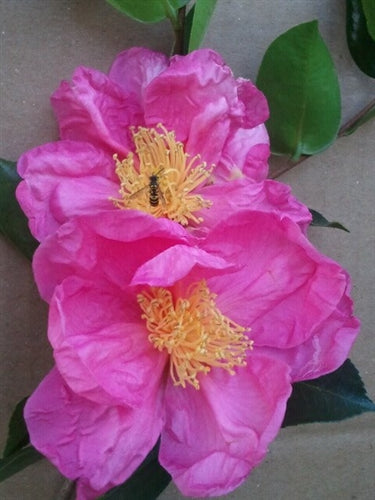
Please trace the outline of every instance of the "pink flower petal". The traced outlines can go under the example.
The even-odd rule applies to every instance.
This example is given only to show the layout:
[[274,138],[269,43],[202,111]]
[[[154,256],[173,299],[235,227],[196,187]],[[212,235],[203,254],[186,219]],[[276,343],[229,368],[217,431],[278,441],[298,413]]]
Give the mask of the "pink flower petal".
[[[238,102],[236,84],[231,71],[224,63],[220,56],[212,50],[204,49],[183,56],[175,56],[171,58],[169,67],[149,84],[145,93],[145,123],[154,125],[161,122],[170,130],[175,130],[178,140],[185,142],[188,138],[192,131],[192,124],[195,117],[204,113],[209,105],[219,105],[222,109],[222,99],[225,98],[226,102],[224,117],[237,112]],[[192,154],[198,154],[200,151],[188,151]]]
[[178,224],[166,219],[158,219],[138,211],[126,211],[118,210],[84,217],[78,217],[66,223],[55,233],[47,238],[34,254],[33,263],[34,275],[41,295],[44,300],[49,301],[56,285],[62,282],[67,276],[74,275],[89,279],[95,278],[98,284],[104,281],[113,283],[122,288],[129,284],[137,268],[145,262],[176,243],[183,243],[196,240]]
[[189,274],[189,281],[193,282],[197,279],[208,278],[211,274],[215,275],[224,271],[230,271],[234,266],[223,259],[209,254],[204,251],[194,247],[189,247],[185,245],[176,245],[160,253],[155,257],[139,267],[135,274],[131,283],[132,285],[147,284],[150,286],[171,286],[184,278]]
[[160,462],[168,471],[183,494],[202,497],[221,495],[231,491],[242,483],[252,469],[264,458],[269,444],[275,437],[283,420],[287,400],[291,391],[287,365],[250,353],[247,366],[238,369],[233,377],[219,368],[200,378],[201,389],[174,387],[169,383],[166,393],[166,423],[162,433],[159,457]]
[[[207,104],[206,109],[192,118],[190,130],[185,149],[192,156],[199,154],[202,159],[209,165],[218,164],[221,158],[221,152],[227,139],[229,133],[231,121],[227,114],[228,103],[224,97],[218,98],[216,102]],[[217,168],[212,174],[215,178]],[[209,140],[207,140],[207,134],[209,130]]]
[[148,401],[138,410],[132,410],[126,407],[97,405],[73,393],[64,383],[58,372],[55,368],[42,382],[27,402],[24,413],[32,444],[52,462],[64,475],[73,480],[78,479],[79,499],[84,500],[92,500],[112,487],[125,481],[140,464],[156,442],[162,428],[161,403],[160,395]]
[[[20,175],[23,179],[17,189],[17,198],[22,208],[28,217],[31,231],[36,238],[41,241],[58,228],[66,219],[68,215],[63,214],[75,215],[80,212],[84,203],[81,199],[81,192],[74,189],[76,181],[87,186],[86,192],[92,190],[91,202],[86,204],[93,211],[105,206],[110,209],[114,206],[108,199],[110,195],[116,194],[115,189],[116,184],[113,159],[89,143],[70,141],[61,141],[44,145],[26,152],[20,157],[17,167]],[[69,197],[56,199],[56,190],[66,190],[66,183],[69,183],[69,189],[73,188]]]
[[242,78],[237,78],[238,90],[238,95],[245,108],[245,116],[244,121],[247,128],[252,128],[264,123],[269,117],[269,110],[267,101],[263,93],[250,81]]
[[210,208],[203,210],[198,214],[204,218],[204,228],[211,228],[218,224],[220,220],[225,220],[234,213],[246,209],[268,212],[277,214],[281,219],[285,217],[289,218],[300,225],[301,229],[305,232],[311,220],[311,214],[306,206],[297,200],[291,193],[290,187],[277,181],[268,180],[261,182],[254,182],[249,179],[241,178],[226,183],[224,190],[222,184],[214,184],[206,186],[200,190],[200,194],[205,198],[213,202]]
[[256,181],[262,181],[267,177],[268,171],[268,160],[270,153],[268,134],[264,125],[260,125],[252,129],[236,128],[230,133],[221,153],[221,158],[220,162],[215,170],[215,176],[225,181],[235,178],[237,172],[246,176]]
[[339,266],[315,250],[302,233],[299,227],[287,218],[281,220],[272,214],[256,212],[244,212],[236,215],[214,229],[202,246],[206,251],[243,265],[242,269],[230,275],[215,276],[209,280],[209,286],[218,296],[217,302],[221,311],[243,326],[252,328],[251,336],[257,345],[289,348],[300,344],[309,338],[316,327],[333,313],[345,292],[347,278]]
[[297,381],[314,379],[338,369],[344,362],[348,358],[350,350],[359,332],[360,324],[359,320],[353,316],[353,311],[352,302],[349,296],[346,292],[334,312],[313,331],[311,337],[304,343],[296,347],[289,349],[261,349],[269,356],[273,356],[287,363],[291,368],[291,377],[293,382]]
[[97,403],[114,405],[123,404],[138,408],[157,391],[161,382],[167,355],[156,350],[148,340],[148,335],[134,291],[122,290],[108,286],[104,289],[95,283],[71,277],[57,287],[50,305],[48,336],[54,350],[54,357],[59,371],[73,391]]
[[110,80],[105,74],[93,69],[80,67],[75,70],[71,83],[64,81],[52,96],[51,102],[59,123],[61,139],[70,139],[78,141],[87,141],[97,146],[105,149],[111,154],[116,153],[126,155],[133,147],[129,126],[135,126],[143,123],[142,113],[139,104],[131,98],[115,83]]
[[122,52],[117,56],[112,65],[108,74],[109,78],[120,86],[128,96],[133,96],[143,109],[143,96],[145,89],[152,80],[168,67],[169,63],[168,58],[163,54],[139,47],[135,47]]
[[113,182],[99,176],[95,177],[94,176],[89,179],[85,178],[81,179],[70,179],[57,185],[50,202],[50,209],[55,218],[61,224],[76,216],[98,214],[99,218],[102,212],[109,211],[118,211],[111,198],[118,198],[118,193],[119,183]]

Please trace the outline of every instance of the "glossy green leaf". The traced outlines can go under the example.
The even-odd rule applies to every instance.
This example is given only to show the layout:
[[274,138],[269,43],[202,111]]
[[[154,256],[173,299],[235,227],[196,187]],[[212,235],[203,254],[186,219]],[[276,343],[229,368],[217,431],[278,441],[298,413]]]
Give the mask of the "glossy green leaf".
[[159,442],[157,444],[139,467],[127,481],[121,485],[114,488],[98,499],[101,500],[127,500],[131,499],[144,500],[155,500],[158,496],[166,487],[170,483],[171,477],[159,463],[158,460]]
[[11,455],[19,450],[25,446],[29,444],[29,436],[28,432],[23,415],[23,411],[27,398],[23,398],[16,406],[10,419],[8,426],[8,433],[6,445],[3,454],[3,459]]
[[370,35],[368,30],[366,18],[362,7],[361,0],[346,0],[346,33],[348,46],[353,59],[361,71],[373,78],[375,78],[375,41]]
[[199,48],[202,42],[215,8],[217,0],[196,0],[196,3],[194,4],[194,8],[191,21],[190,33],[188,47],[188,53]]
[[292,394],[288,401],[286,413],[282,427],[305,423],[337,421],[345,419],[366,412],[375,411],[375,405],[367,395],[363,382],[357,370],[350,360],[346,360],[342,366],[334,372],[316,379],[293,384],[293,389]]
[[43,458],[44,458],[29,442],[29,436],[23,415],[23,411],[27,398],[23,398],[16,406],[10,419],[8,427],[8,435],[2,459],[0,459],[0,482],[19,472],[30,465]]
[[15,190],[20,180],[20,178],[16,170],[16,163],[2,159],[0,159],[0,232],[9,239],[29,258],[31,258],[38,244],[29,231],[27,219],[19,206],[15,196]]
[[334,228],[340,229],[349,233],[350,231],[344,226],[340,223],[335,221],[329,221],[321,214],[319,212],[312,209],[309,209],[310,212],[312,216],[312,219],[311,226],[329,227]]
[[367,30],[372,39],[375,40],[375,1],[373,0],[362,0],[362,6],[366,20]]
[[280,36],[270,45],[265,54],[259,70],[257,85],[267,97],[270,109],[270,118],[266,124],[270,136],[272,152],[276,154],[289,155],[296,161],[301,155],[312,155],[327,148],[336,138],[340,123],[341,108],[338,78],[329,52],[319,32],[317,20],[296,26]]
[[107,0],[108,3],[120,11],[121,13],[138,21],[146,23],[154,23],[162,20],[168,17],[177,17],[177,10],[187,4],[191,0]]
[[6,479],[19,472],[30,465],[44,458],[35,448],[30,445],[22,448],[16,452],[0,460],[0,482]]

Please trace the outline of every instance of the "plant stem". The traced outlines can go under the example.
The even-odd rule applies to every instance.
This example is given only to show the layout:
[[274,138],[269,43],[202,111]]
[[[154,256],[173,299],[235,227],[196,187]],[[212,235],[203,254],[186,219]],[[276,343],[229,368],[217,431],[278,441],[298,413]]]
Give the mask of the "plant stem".
[[177,23],[174,27],[175,40],[173,50],[173,54],[184,55],[185,52],[184,47],[184,30],[186,10],[186,6],[179,8],[177,18]]
[[[350,120],[344,125],[339,129],[338,137],[342,137],[350,134],[355,130],[357,125],[359,126],[367,120],[362,121],[366,116],[368,114],[375,108],[375,99],[374,99]],[[370,115],[369,118],[370,120]]]
[[[369,113],[375,106],[375,99],[374,99],[368,104],[360,111],[340,128],[337,137],[340,138],[349,135],[351,129],[355,128],[355,125],[358,124],[358,126],[362,124],[362,120],[368,112]],[[274,179],[289,171],[312,156],[313,155],[302,155],[297,161],[293,162],[289,159],[286,164],[271,174],[269,178]]]
[[169,2],[169,0],[163,0],[164,6],[164,10],[166,15],[170,21],[173,29],[175,38],[171,52],[172,55],[178,54],[180,55],[184,55],[184,27],[186,10],[185,6],[178,9],[177,14],[176,12]]

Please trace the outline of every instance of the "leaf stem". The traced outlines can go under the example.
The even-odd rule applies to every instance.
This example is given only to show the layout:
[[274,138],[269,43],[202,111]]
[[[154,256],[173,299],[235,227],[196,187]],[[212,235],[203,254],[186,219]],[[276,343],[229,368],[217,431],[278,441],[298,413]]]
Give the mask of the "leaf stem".
[[173,49],[173,54],[184,55],[185,51],[184,50],[184,34],[185,24],[186,6],[179,8],[177,18],[178,22],[174,28],[175,39]]
[[338,137],[341,137],[349,135],[353,132],[361,125],[373,117],[373,112],[375,108],[375,99],[371,100],[368,105],[367,105],[358,113],[350,120],[339,129]]
[[[370,119],[374,116],[373,112],[375,108],[375,99],[373,99],[361,110],[353,117],[341,127],[338,133],[337,137],[340,138],[349,135],[353,132],[361,125]],[[302,155],[298,160],[294,162],[289,159],[286,164],[282,166],[275,171],[271,173],[270,178],[274,179],[289,171],[306,160],[313,155]]]
[[171,52],[173,55],[177,54],[184,55],[184,27],[186,8],[185,6],[180,8],[176,11],[170,4],[169,0],[163,0],[165,14],[170,21],[174,32],[174,37],[175,37]]

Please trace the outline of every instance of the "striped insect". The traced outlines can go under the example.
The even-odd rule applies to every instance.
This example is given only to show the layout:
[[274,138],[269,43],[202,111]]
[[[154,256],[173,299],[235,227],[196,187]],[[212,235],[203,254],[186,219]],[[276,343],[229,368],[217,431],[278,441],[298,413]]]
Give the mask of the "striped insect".
[[149,201],[151,206],[154,207],[158,206],[159,202],[159,195],[163,196],[162,195],[160,190],[158,173],[154,174],[149,177]]
[[149,176],[149,180],[148,185],[146,185],[135,192],[131,194],[130,198],[137,196],[146,189],[148,189],[149,195],[149,200],[150,206],[155,207],[159,206],[160,199],[165,203],[164,197],[160,188],[159,181],[159,174],[164,169],[160,169],[159,171]]

